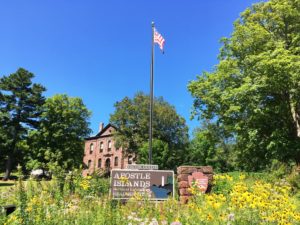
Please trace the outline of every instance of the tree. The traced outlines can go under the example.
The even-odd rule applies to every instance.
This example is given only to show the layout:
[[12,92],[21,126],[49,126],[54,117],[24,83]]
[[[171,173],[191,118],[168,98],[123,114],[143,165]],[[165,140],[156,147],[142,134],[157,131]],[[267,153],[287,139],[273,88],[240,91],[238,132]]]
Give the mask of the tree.
[[[137,93],[132,100],[128,97],[126,97],[121,101],[115,103],[115,112],[110,117],[110,122],[116,126],[117,130],[115,134],[116,144],[121,145],[130,151],[137,153],[143,148],[145,148],[145,144],[149,139],[149,105],[150,101],[148,96],[142,93]],[[153,139],[160,140],[162,145],[167,144],[171,156],[173,153],[178,159],[188,142],[188,129],[183,118],[177,114],[175,108],[168,103],[161,97],[154,99],[153,128]],[[172,163],[180,163],[180,161],[176,161]]]
[[300,162],[300,59],[300,0],[272,0],[256,4],[245,10],[234,24],[234,30],[230,38],[224,38],[220,54],[220,61],[213,72],[209,73],[205,72],[194,81],[190,82],[188,88],[195,98],[194,105],[194,115],[204,119],[215,121],[226,130],[228,135],[236,138],[240,163],[247,169],[257,170],[263,168],[275,159],[285,162],[293,159],[299,166]]
[[2,126],[0,128],[0,171],[2,171],[2,167],[4,171],[5,165],[5,143],[7,139],[6,138],[6,134]]
[[224,136],[222,128],[217,126],[217,124],[208,123],[204,123],[202,127],[195,130],[194,133],[193,138],[190,143],[189,149],[186,161],[191,165],[209,165],[214,167],[214,171],[225,172],[229,171],[233,169],[235,165],[234,150],[234,145],[232,140],[228,139]]
[[[171,150],[166,142],[160,140],[154,139],[152,145],[152,149],[153,153],[152,156],[152,160],[155,164],[159,165],[159,169],[169,169],[175,167],[174,162],[179,162],[175,160],[177,159],[175,152]],[[145,164],[149,163],[149,142],[147,141],[148,142],[144,142],[139,151],[138,163]]]
[[1,142],[0,145],[2,153],[6,156],[6,172],[4,178],[5,180],[9,178],[13,166],[16,161],[16,155],[20,156],[22,153],[20,146],[21,142],[26,139],[29,130],[37,127],[39,122],[38,118],[41,113],[41,107],[44,102],[44,98],[42,94],[46,89],[40,84],[31,83],[34,76],[33,74],[24,69],[20,68],[14,73],[8,76],[3,76],[0,80],[0,121],[1,125],[0,132],[1,137],[0,138]]
[[31,169],[38,168],[48,169],[59,168],[63,170],[70,170],[81,165],[84,151],[84,137],[88,136],[90,132],[88,120],[90,116],[90,113],[80,98],[73,98],[66,95],[55,95],[54,97],[48,98],[43,106],[43,112],[41,115],[41,119],[39,129],[31,132],[29,140],[30,151],[28,153],[29,160],[26,166]]

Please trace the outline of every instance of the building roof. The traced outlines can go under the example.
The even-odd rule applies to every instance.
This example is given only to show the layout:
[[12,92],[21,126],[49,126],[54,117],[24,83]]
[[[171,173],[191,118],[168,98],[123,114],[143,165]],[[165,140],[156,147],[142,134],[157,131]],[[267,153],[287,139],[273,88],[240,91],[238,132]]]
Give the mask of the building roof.
[[[110,124],[108,124],[100,131],[94,136],[86,138],[84,139],[87,140],[91,140],[96,139],[102,136],[103,133],[111,127],[115,129],[116,130],[118,129],[113,125],[109,123]],[[111,136],[112,134],[110,135],[104,135],[107,136]]]

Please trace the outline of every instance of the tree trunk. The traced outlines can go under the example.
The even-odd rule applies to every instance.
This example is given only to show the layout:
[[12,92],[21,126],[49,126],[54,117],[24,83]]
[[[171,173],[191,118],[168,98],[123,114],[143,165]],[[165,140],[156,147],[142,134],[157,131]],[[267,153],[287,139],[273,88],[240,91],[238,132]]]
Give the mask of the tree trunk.
[[296,131],[296,137],[299,138],[300,138],[300,117],[298,112],[297,111],[297,107],[298,109],[297,105],[293,106],[295,105],[291,105],[291,111],[293,119],[293,121],[295,125]]
[[296,170],[299,174],[300,172],[300,154],[298,154],[295,159],[296,163]]
[[[290,103],[290,108],[293,120],[294,126],[295,131],[294,132],[295,139],[300,140],[300,120],[299,109],[299,105],[297,103],[295,104]],[[295,149],[297,152],[295,156],[295,159],[297,167],[297,171],[300,171],[300,151],[299,149]]]
[[[15,150],[17,142],[17,135],[19,131],[19,127],[18,126],[14,128],[13,133],[13,141],[9,150],[9,151],[6,164],[6,170],[5,174],[3,178],[4,181],[8,180],[10,177],[10,173],[11,175],[12,168],[14,157],[16,151]],[[17,117],[20,118],[20,112]],[[18,124],[20,124],[19,121]]]
[[12,168],[12,162],[13,158],[11,152],[9,155],[8,153],[8,157],[6,163],[6,171],[4,176],[3,179],[5,181],[9,179]]

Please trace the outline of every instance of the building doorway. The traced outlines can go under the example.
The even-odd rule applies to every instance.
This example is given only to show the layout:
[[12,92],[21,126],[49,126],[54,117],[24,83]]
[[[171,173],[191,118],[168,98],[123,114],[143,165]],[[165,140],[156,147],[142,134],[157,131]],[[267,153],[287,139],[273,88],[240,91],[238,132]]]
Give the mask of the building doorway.
[[109,171],[110,169],[110,167],[111,163],[109,157],[107,160],[106,158],[105,165],[105,169]]

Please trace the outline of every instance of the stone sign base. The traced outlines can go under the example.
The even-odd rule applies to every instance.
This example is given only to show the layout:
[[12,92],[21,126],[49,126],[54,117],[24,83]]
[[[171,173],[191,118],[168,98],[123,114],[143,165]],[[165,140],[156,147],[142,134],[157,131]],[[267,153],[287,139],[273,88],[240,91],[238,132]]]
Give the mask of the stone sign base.
[[203,177],[204,176],[208,178],[208,185],[204,190],[205,193],[210,192],[212,186],[213,176],[213,168],[210,166],[181,166],[177,168],[177,170],[178,190],[180,198],[180,202],[185,204],[186,203],[187,203],[189,199],[192,195],[189,190],[191,187],[189,180],[190,179],[196,174],[203,173]]

